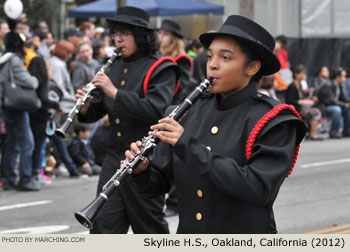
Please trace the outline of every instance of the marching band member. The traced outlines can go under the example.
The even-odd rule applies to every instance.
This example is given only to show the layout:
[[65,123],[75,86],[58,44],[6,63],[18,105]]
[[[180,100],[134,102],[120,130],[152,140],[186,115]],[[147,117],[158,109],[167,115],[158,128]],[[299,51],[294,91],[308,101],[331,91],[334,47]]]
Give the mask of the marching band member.
[[[261,26],[245,17],[233,15],[229,17],[217,32],[204,33],[198,38],[208,51],[207,76],[213,79],[209,94],[203,95],[192,107],[180,123],[170,118],[164,118],[150,128],[149,135],[158,137],[161,141],[150,159],[146,158],[134,171],[134,179],[137,183],[140,193],[151,193],[155,195],[161,195],[169,190],[172,181],[175,181],[177,193],[179,217],[178,233],[276,233],[277,231],[272,207],[281,185],[295,163],[300,144],[305,134],[305,126],[297,112],[289,106],[257,92],[256,82],[263,76],[272,74],[280,70],[280,64],[273,52],[275,42],[270,34]],[[131,150],[126,151],[126,159],[135,159],[135,154],[140,154],[141,141],[131,143]]]
[[[104,161],[98,184],[98,195],[104,185],[109,180],[119,167],[120,160],[124,158],[124,153],[131,142],[139,139],[146,134],[150,126],[155,123],[164,114],[165,110],[171,103],[178,78],[178,69],[175,63],[167,58],[163,60],[160,56],[154,53],[159,49],[155,31],[149,27],[149,15],[144,11],[138,8],[126,6],[118,8],[116,16],[108,21],[117,48],[121,48],[121,57],[115,60],[107,74],[103,73],[97,74],[91,82],[98,88],[92,92],[92,96],[81,110],[78,119],[82,122],[94,122],[108,114],[110,123],[110,136],[107,154]],[[101,210],[96,219],[91,233],[127,233],[130,225],[134,233],[169,233],[168,225],[164,217],[163,209],[164,203],[164,195],[150,198],[147,194],[137,192],[132,178],[128,177]],[[84,97],[86,90],[77,90],[76,99]]]

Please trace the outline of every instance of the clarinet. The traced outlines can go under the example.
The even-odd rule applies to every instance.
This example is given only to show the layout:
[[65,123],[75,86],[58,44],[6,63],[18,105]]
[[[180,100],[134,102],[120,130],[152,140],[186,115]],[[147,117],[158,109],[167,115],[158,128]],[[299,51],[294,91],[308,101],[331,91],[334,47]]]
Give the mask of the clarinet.
[[[60,128],[55,130],[55,134],[61,138],[65,138],[69,128],[79,113],[81,108],[82,108],[87,100],[90,96],[92,91],[97,87],[90,82],[84,87],[86,87],[88,91],[87,91],[83,97],[84,98],[79,98],[72,109],[68,115],[67,119],[62,125]],[[121,52],[122,48],[116,48],[114,51],[113,55],[109,58],[105,65],[104,64],[101,68],[97,73],[97,74],[102,73],[107,73],[109,70],[114,61],[121,56]]]
[[[83,226],[87,228],[92,229],[94,221],[99,211],[112,195],[119,186],[121,182],[128,174],[132,174],[133,170],[148,156],[160,140],[160,139],[154,136],[147,136],[142,139],[142,144],[139,155],[135,154],[133,160],[129,160],[121,165],[121,166],[106,184],[103,186],[102,191],[89,205],[82,210],[74,213],[75,217]],[[175,107],[175,109],[166,117],[171,118],[179,122],[187,112],[194,102],[195,103],[203,92],[209,89],[212,81],[212,79],[206,79],[198,85],[183,101],[182,103]]]

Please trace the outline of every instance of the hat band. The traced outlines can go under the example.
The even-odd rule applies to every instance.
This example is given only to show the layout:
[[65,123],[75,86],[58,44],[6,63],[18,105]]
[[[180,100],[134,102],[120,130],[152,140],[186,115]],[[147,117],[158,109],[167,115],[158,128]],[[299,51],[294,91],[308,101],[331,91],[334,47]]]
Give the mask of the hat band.
[[116,21],[124,22],[129,23],[135,25],[141,26],[147,28],[148,28],[148,22],[145,20],[138,17],[129,16],[129,15],[118,14],[115,18]]
[[163,30],[174,32],[177,32],[174,28],[165,24],[161,26],[160,29]]
[[261,45],[263,45],[264,44],[260,41],[256,39],[248,33],[243,30],[236,27],[235,27],[228,25],[223,25],[218,32],[221,33],[227,33],[225,34],[241,37],[250,40],[257,43]]

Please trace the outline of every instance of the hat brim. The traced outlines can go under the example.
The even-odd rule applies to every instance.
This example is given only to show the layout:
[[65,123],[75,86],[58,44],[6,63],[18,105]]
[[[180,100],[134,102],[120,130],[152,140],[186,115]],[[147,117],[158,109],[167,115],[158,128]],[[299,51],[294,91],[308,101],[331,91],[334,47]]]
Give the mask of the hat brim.
[[213,32],[207,32],[209,33],[204,33],[199,36],[199,39],[203,46],[208,49],[211,43],[215,38],[220,37],[231,37],[238,40],[243,42],[246,45],[252,50],[253,50],[255,54],[259,56],[259,60],[261,61],[261,67],[260,71],[263,76],[274,74],[279,71],[281,66],[279,61],[275,54],[263,45],[245,38],[231,34],[227,33]]
[[183,35],[177,32],[171,30],[160,28],[155,29],[156,31],[163,30],[170,32],[175,36],[181,39],[183,39]]
[[105,20],[110,23],[118,23],[125,24],[138,27],[151,31],[155,31],[155,29],[141,25],[140,24],[129,21],[121,20],[117,18],[109,18]]

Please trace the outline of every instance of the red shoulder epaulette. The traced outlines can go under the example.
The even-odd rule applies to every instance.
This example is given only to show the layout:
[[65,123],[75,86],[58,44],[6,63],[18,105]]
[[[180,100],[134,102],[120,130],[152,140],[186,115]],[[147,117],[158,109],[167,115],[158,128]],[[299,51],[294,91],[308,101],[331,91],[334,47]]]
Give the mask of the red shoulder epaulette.
[[[168,60],[174,63],[175,64],[177,64],[175,60],[172,58],[167,56],[163,56],[165,57],[162,57],[155,62],[153,64],[149,69],[147,72],[147,73],[143,82],[143,90],[144,94],[146,94],[148,89],[149,80],[150,80],[152,74],[157,67],[162,63],[167,60]],[[178,81],[175,88],[174,93],[174,95],[177,91],[179,87],[180,80],[178,80]]]
[[190,65],[190,70],[192,73],[192,68],[193,68],[192,64],[192,60],[191,57],[190,57],[186,54],[180,54],[178,55],[174,58],[175,62],[178,62],[179,59],[184,58],[185,58],[189,61]]
[[[250,134],[247,141],[246,148],[246,159],[248,160],[252,153],[252,149],[257,136],[261,130],[266,124],[267,122],[278,115],[281,111],[285,110],[289,110],[301,120],[302,120],[301,116],[299,114],[293,107],[287,104],[279,104],[263,116],[256,124],[250,133]],[[288,174],[287,177],[291,174],[295,165],[298,156],[300,145],[300,144],[296,147],[295,151],[292,165]]]

